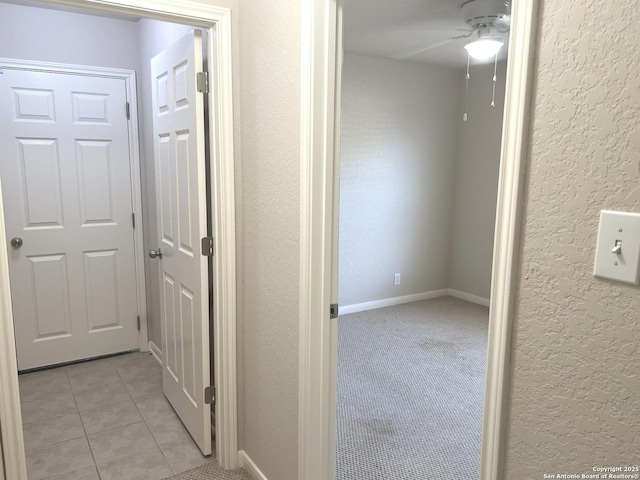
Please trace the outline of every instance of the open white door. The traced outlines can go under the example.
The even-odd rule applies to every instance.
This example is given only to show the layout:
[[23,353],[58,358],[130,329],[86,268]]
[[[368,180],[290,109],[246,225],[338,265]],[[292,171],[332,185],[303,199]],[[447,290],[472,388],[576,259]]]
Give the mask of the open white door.
[[208,281],[208,261],[201,251],[201,239],[207,236],[205,155],[204,138],[204,95],[198,92],[196,74],[203,69],[202,40],[200,32],[195,31],[181,39],[151,60],[154,140],[159,240],[158,247],[161,252],[149,252],[160,261],[161,308],[164,362],[163,369],[163,389],[165,395],[204,454],[208,455],[212,453],[210,404],[205,402],[205,388],[209,386],[210,376]]

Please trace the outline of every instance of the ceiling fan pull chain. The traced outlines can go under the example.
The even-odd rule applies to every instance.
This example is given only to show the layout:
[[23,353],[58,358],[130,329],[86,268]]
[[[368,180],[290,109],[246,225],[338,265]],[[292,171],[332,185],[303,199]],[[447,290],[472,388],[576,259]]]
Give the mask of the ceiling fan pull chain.
[[492,93],[492,97],[491,106],[495,108],[495,94],[496,90],[497,74],[497,67],[498,55],[496,52],[494,66],[493,82],[492,89],[493,89]]
[[466,83],[465,90],[465,107],[464,111],[463,120],[464,121],[466,122],[468,118],[467,113],[468,88],[470,76],[469,71],[470,55],[468,54],[467,62],[467,66],[465,78]]

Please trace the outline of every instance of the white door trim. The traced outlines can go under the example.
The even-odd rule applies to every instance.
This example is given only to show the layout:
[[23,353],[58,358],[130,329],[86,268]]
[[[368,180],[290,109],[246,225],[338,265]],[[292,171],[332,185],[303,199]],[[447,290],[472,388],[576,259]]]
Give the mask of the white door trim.
[[131,180],[132,202],[132,211],[135,215],[136,221],[136,227],[134,231],[134,247],[137,293],[137,311],[140,318],[140,330],[138,334],[139,345],[140,351],[148,351],[148,335],[146,305],[146,287],[144,271],[144,256],[142,218],[142,200],[140,166],[136,85],[136,74],[133,70],[35,61],[15,59],[0,58],[0,66],[14,69],[45,72],[115,78],[124,80],[127,100],[130,105],[130,118],[128,122],[129,148],[129,160]]
[[6,479],[27,479],[20,402],[17,371],[17,363],[9,275],[6,231],[2,201],[2,191],[0,187],[0,330],[0,429],[3,459]]
[[334,478],[335,462],[335,415],[337,322],[330,320],[329,308],[333,298],[334,222],[335,216],[334,194],[337,160],[336,153],[339,134],[339,107],[336,89],[339,85],[338,72],[338,61],[342,47],[338,27],[341,21],[342,0],[314,0],[302,2],[301,103],[301,186],[300,281],[299,415],[298,476],[300,480],[329,480]]
[[487,355],[487,373],[483,425],[480,480],[503,479],[505,437],[507,424],[510,360],[512,341],[511,328],[513,320],[519,262],[525,168],[527,163],[532,94],[535,73],[534,60],[536,45],[538,0],[519,0],[512,3],[512,11],[506,83],[505,100],[494,244]]
[[[209,133],[212,147],[212,159],[211,180],[213,188],[212,207],[214,214],[214,234],[216,241],[216,253],[214,257],[214,360],[218,397],[216,405],[216,457],[221,466],[227,469],[237,468],[238,462],[237,418],[236,331],[236,282],[235,209],[233,122],[232,53],[231,9],[187,0],[42,0],[46,3],[93,9],[192,25],[208,29],[208,50],[216,59],[209,64],[210,84],[214,86],[210,95],[208,108],[217,114],[217,122],[213,123]],[[16,480],[26,480],[26,476],[17,381],[12,318],[10,307],[9,277],[7,267],[0,267],[0,334],[0,422],[3,438],[3,446],[11,445],[12,452],[4,451],[5,469],[15,474],[9,477]],[[2,200],[0,197],[0,220],[2,245],[6,245]],[[6,266],[6,247],[0,255],[0,265]]]
[[[338,205],[333,202],[338,187],[335,172],[340,160],[336,157],[339,134],[339,103],[335,97],[339,87],[338,64],[341,37],[339,30],[342,6],[341,0],[313,0],[302,4],[301,175],[301,219],[299,425],[299,479],[304,480],[332,480],[335,474],[335,391],[335,322],[329,321],[329,305],[332,301],[332,279],[335,275],[334,215]],[[518,262],[524,168],[526,163],[537,15],[537,0],[520,0],[513,5],[496,224],[489,332],[487,378],[481,462],[481,480],[498,480],[502,478],[503,451],[506,423],[511,328]]]

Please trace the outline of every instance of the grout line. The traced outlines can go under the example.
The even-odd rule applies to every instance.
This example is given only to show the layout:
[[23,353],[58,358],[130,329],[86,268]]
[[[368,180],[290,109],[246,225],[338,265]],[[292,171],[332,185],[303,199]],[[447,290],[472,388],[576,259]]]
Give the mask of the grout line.
[[[76,403],[76,407],[82,423],[85,434],[90,450],[98,476],[99,480],[101,480],[102,476],[100,472],[100,468],[97,463],[93,450],[86,431],[86,427],[84,425],[84,421],[82,417],[82,413],[78,407],[76,397],[72,390],[73,399]],[[144,419],[139,411],[138,407],[130,393],[120,373],[116,367],[112,365],[125,388],[130,399],[126,401],[132,401],[137,410],[141,417],[144,423]],[[86,410],[87,412],[89,411],[119,403],[124,403],[125,401],[122,402],[117,402]],[[103,432],[97,432],[93,435],[113,430],[120,427],[114,427],[114,428],[102,431]],[[132,425],[140,422],[135,422],[130,424],[124,425],[120,425],[123,426]],[[145,422],[145,426],[148,428]],[[68,378],[68,373],[66,372]]]
[[[133,423],[112,428],[91,434],[94,435],[113,430],[122,427],[143,422],[155,444],[155,448],[159,450],[169,468],[174,474],[178,473],[171,464],[167,458],[160,444],[152,432],[147,422],[147,420],[141,412],[136,400],[151,396],[164,395],[163,392],[150,393],[136,398],[132,396],[130,391],[126,384],[125,380],[118,367],[112,364],[112,365],[125,388],[129,396],[129,400],[126,401],[132,401],[142,420]],[[92,456],[99,476],[101,479],[100,468],[95,460],[90,442],[88,442],[91,450]],[[84,411],[86,412],[119,403],[124,403],[125,401],[123,401],[97,407]],[[83,421],[83,428],[88,441],[88,435]],[[76,406],[77,408],[82,422],[82,412],[80,412],[76,401]],[[164,415],[172,414],[177,417],[177,415],[172,407],[172,412]],[[75,401],[75,394],[72,393]],[[165,445],[172,442],[161,444]]]
[[[99,435],[103,433],[112,431],[119,428],[134,425],[139,423],[143,423],[143,420],[135,420],[137,421],[116,426],[117,427],[112,427],[89,434],[87,432],[87,436],[92,436]],[[113,405],[117,405],[115,404],[110,404],[109,406]],[[123,402],[117,402],[120,403],[125,403]],[[97,407],[100,408],[102,407]]]
[[[137,404],[125,382],[125,381],[119,370],[117,366],[110,361],[108,362],[115,370],[129,397],[129,400],[125,400],[127,401],[131,401],[138,412],[141,418],[141,422],[139,421],[125,425],[123,425],[99,432],[91,435],[99,434],[105,432],[114,430],[121,427],[133,425],[143,422],[144,424],[155,443],[157,448],[162,452],[158,445],[156,440],[145,421],[144,417],[140,411]],[[96,466],[96,470],[98,471],[99,479],[101,479],[100,468],[97,464],[94,456],[94,462]],[[119,403],[124,403],[125,401],[122,402],[117,402],[99,407],[96,407],[96,409]],[[167,463],[171,470],[171,467],[167,460]],[[89,443],[90,449],[92,445]],[[91,448],[92,454],[93,456],[93,451]],[[90,409],[90,411],[95,409]],[[81,417],[82,420],[82,414]]]
[[[156,438],[153,434],[147,422],[147,420],[140,410],[135,397],[134,399],[125,383],[125,388],[126,388],[144,424],[156,445],[156,447],[160,452],[166,463],[171,471],[176,474],[175,470],[169,461],[166,457]],[[116,366],[116,370],[124,384],[124,380],[117,367]],[[153,393],[151,394],[142,396],[137,398],[143,398],[155,395],[158,395]],[[160,394],[164,395],[161,391]]]
[[[23,422],[22,423],[23,431],[25,426],[32,425],[36,423],[37,423],[58,418],[75,413],[79,413],[78,409],[74,412],[67,412],[59,414],[52,415],[52,416],[34,421],[31,421],[27,423]],[[76,407],[77,409],[77,404]]]
[[78,436],[76,437],[70,438],[63,440],[43,445],[40,445],[29,449],[25,449],[25,453],[27,453],[35,451],[43,448],[47,448],[56,445],[78,439],[83,438],[82,436]]
[[[175,470],[167,458],[164,452],[159,443],[148,424],[146,419],[142,413],[135,399],[133,399],[134,404],[140,415],[144,423],[155,443],[157,447],[169,468],[175,476],[176,472]],[[148,396],[157,395],[155,394],[150,394]],[[139,398],[145,398],[144,397]]]
[[125,424],[103,430],[89,434],[86,435],[91,436],[99,435],[103,433],[110,432],[119,428],[138,424],[139,423],[144,423],[140,420],[137,420],[137,421],[130,423]]
[[118,384],[116,383],[121,383],[120,379],[119,381],[96,385],[84,388],[83,386],[79,391],[75,391],[72,386],[71,389],[74,396],[78,395],[82,395],[93,392],[96,388],[106,386],[110,386]]
[[[159,448],[156,446],[153,447],[143,451],[136,453],[130,453],[123,456],[119,456],[107,462],[105,462],[105,465],[110,465],[118,462],[124,458],[132,457],[141,455],[145,453],[150,452],[156,448]],[[99,467],[97,467],[98,472],[101,479],[102,478],[99,471]],[[169,467],[171,471],[173,471],[170,466]],[[168,480],[169,477],[164,480]]]
[[[90,441],[89,442],[88,436],[76,398],[75,394],[72,389],[72,395],[81,423],[85,437],[86,442],[89,447],[89,449],[93,462],[95,468],[98,476],[98,479],[101,480],[101,476]],[[65,369],[65,374],[67,375],[67,379],[70,384],[70,380],[68,376],[68,373]]]

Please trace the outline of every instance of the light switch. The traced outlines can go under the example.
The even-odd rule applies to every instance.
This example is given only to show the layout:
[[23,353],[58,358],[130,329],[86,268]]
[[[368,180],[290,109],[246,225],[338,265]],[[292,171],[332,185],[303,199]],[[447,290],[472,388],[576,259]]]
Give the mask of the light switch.
[[595,261],[594,276],[637,285],[640,285],[640,214],[634,213],[619,212],[603,210],[601,211]]

